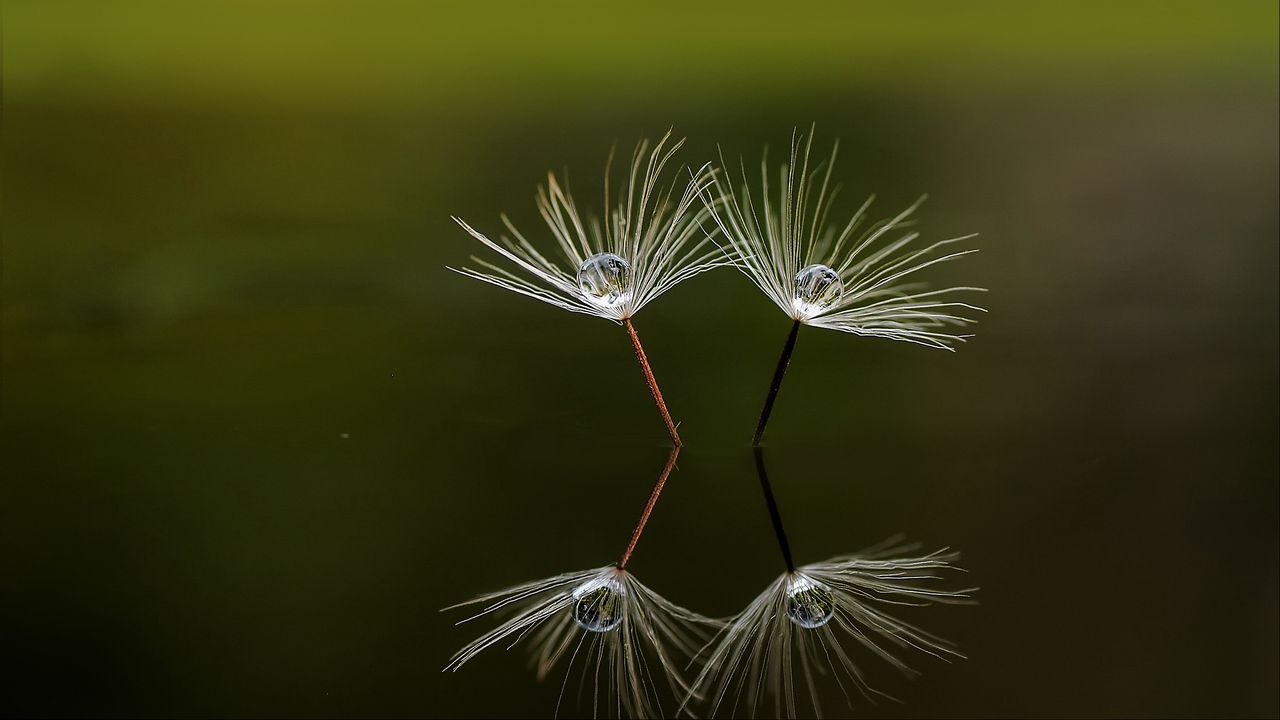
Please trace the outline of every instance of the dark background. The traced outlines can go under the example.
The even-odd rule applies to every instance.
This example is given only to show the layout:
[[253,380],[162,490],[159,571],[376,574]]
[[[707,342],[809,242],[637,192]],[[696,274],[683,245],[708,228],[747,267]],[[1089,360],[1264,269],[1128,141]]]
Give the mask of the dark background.
[[[950,665],[913,657],[925,676],[909,683],[863,652],[872,683],[905,701],[857,710],[884,716],[1277,715],[1278,12],[1274,3],[736,5],[714,8],[394,3],[116,3],[12,1],[4,6],[3,591],[6,713],[42,715],[550,715],[559,683],[536,684],[519,653],[490,653],[455,675],[438,672],[453,651],[481,631],[437,610],[479,592],[615,559],[665,458],[664,435],[621,328],[520,298],[445,271],[481,248],[448,220],[454,212],[491,231],[504,210],[531,236],[543,238],[531,196],[546,169],[568,166],[579,199],[595,207],[607,149],[676,127],[691,162],[785,147],[793,127],[817,123],[820,146],[840,137],[844,214],[874,191],[881,217],[930,192],[920,226],[928,239],[979,231],[982,252],[931,277],[991,288],[977,339],[954,354],[806,328],[768,435],[768,459],[799,562],[819,561],[901,532],[925,545],[960,548],[982,604],[909,613],[909,618],[959,643],[971,659]],[[780,569],[746,444],[788,321],[742,277],[726,270],[681,286],[644,310],[636,322],[688,445],[631,566],[643,582],[673,601],[716,616],[741,609]],[[827,681],[828,711],[842,707]]]

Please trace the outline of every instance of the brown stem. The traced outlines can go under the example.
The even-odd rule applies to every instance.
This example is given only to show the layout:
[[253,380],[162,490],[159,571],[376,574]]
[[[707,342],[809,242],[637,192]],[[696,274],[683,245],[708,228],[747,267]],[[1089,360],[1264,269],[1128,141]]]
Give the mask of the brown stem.
[[670,435],[675,447],[678,448],[682,446],[682,442],[661,393],[642,346],[629,318],[623,321],[651,392]]
[[648,521],[667,480],[675,465],[680,449],[678,442],[671,450],[666,463],[652,491],[642,514],[618,565],[620,570],[625,568]]

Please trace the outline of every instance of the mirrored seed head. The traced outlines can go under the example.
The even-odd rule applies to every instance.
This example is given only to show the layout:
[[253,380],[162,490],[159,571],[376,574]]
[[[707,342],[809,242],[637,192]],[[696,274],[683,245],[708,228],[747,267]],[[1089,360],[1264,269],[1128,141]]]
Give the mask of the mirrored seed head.
[[842,298],[845,290],[844,284],[837,272],[828,266],[821,264],[814,264],[800,270],[795,278],[794,306],[800,312],[807,315],[825,310]]
[[573,594],[575,601],[573,610],[575,622],[584,629],[593,632],[608,632],[619,626],[623,619],[625,596],[625,590],[620,582],[613,578],[603,579],[597,578],[588,581],[576,589]]
[[805,576],[797,575],[790,580],[787,590],[787,615],[792,622],[806,629],[814,629],[825,625],[832,619],[835,609],[835,598],[833,592],[825,585]]
[[626,302],[631,296],[632,270],[630,263],[614,253],[600,253],[588,258],[581,266],[577,274],[577,281],[580,289],[593,303],[606,308],[614,308]]

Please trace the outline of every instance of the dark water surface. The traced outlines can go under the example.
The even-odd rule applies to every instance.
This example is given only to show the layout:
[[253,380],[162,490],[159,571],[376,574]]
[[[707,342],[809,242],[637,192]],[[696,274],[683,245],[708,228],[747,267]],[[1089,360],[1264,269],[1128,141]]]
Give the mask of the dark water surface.
[[[97,88],[87,57],[68,51],[64,72],[26,73],[5,88],[3,498],[5,653],[16,660],[4,706],[32,715],[549,715],[560,684],[535,682],[521,653],[492,652],[453,675],[439,673],[452,652],[480,632],[437,610],[476,593],[616,560],[667,456],[666,438],[622,328],[523,299],[445,271],[481,249],[448,219],[455,213],[490,231],[503,210],[529,235],[541,237],[531,196],[546,169],[568,165],[577,195],[594,206],[607,149],[676,126],[691,162],[785,146],[793,126],[817,121],[820,144],[840,136],[843,213],[874,191],[883,217],[928,191],[920,228],[929,239],[980,231],[979,255],[939,269],[934,280],[991,287],[976,339],[953,354],[804,328],[767,437],[768,464],[798,563],[850,552],[895,535],[960,550],[980,605],[912,610],[903,616],[959,644],[970,659],[951,664],[913,657],[924,677],[909,683],[863,652],[871,683],[905,701],[858,709],[863,715],[1274,715],[1277,711],[1278,157],[1275,49],[1216,65],[1191,46],[1115,79],[1102,69],[981,83],[758,80],[675,88],[676,71],[664,65],[593,94],[561,77],[540,97],[518,69],[477,82],[476,97],[432,86],[382,102],[315,89],[315,97],[154,90],[182,83]],[[687,445],[630,567],[667,599],[714,616],[741,610],[781,569],[747,442],[789,323],[744,277],[722,270],[676,288],[635,320]],[[377,66],[446,78],[447,68],[374,57]],[[822,685],[829,710],[843,707],[831,682]]]

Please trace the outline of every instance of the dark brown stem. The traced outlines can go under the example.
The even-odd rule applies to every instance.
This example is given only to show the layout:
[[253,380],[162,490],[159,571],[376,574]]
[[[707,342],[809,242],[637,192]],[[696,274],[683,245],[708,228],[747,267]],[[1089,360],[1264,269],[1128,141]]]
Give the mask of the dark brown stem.
[[764,495],[779,548],[789,572],[794,572],[795,568],[789,543],[778,507],[766,469],[763,454],[763,449],[758,445],[753,448],[754,457],[759,481]]
[[682,442],[669,412],[667,408],[645,353],[629,317],[623,321],[651,392],[670,435],[675,447],[678,448],[682,446]]
[[618,565],[620,570],[625,568],[648,521],[667,480],[675,465],[680,449],[679,443],[672,448],[667,461],[651,493],[643,512]]
[[752,446],[757,447],[761,445],[763,435],[775,401],[793,353],[801,323],[797,320],[793,324],[775,370],[769,391],[759,419],[758,424],[752,439]]

